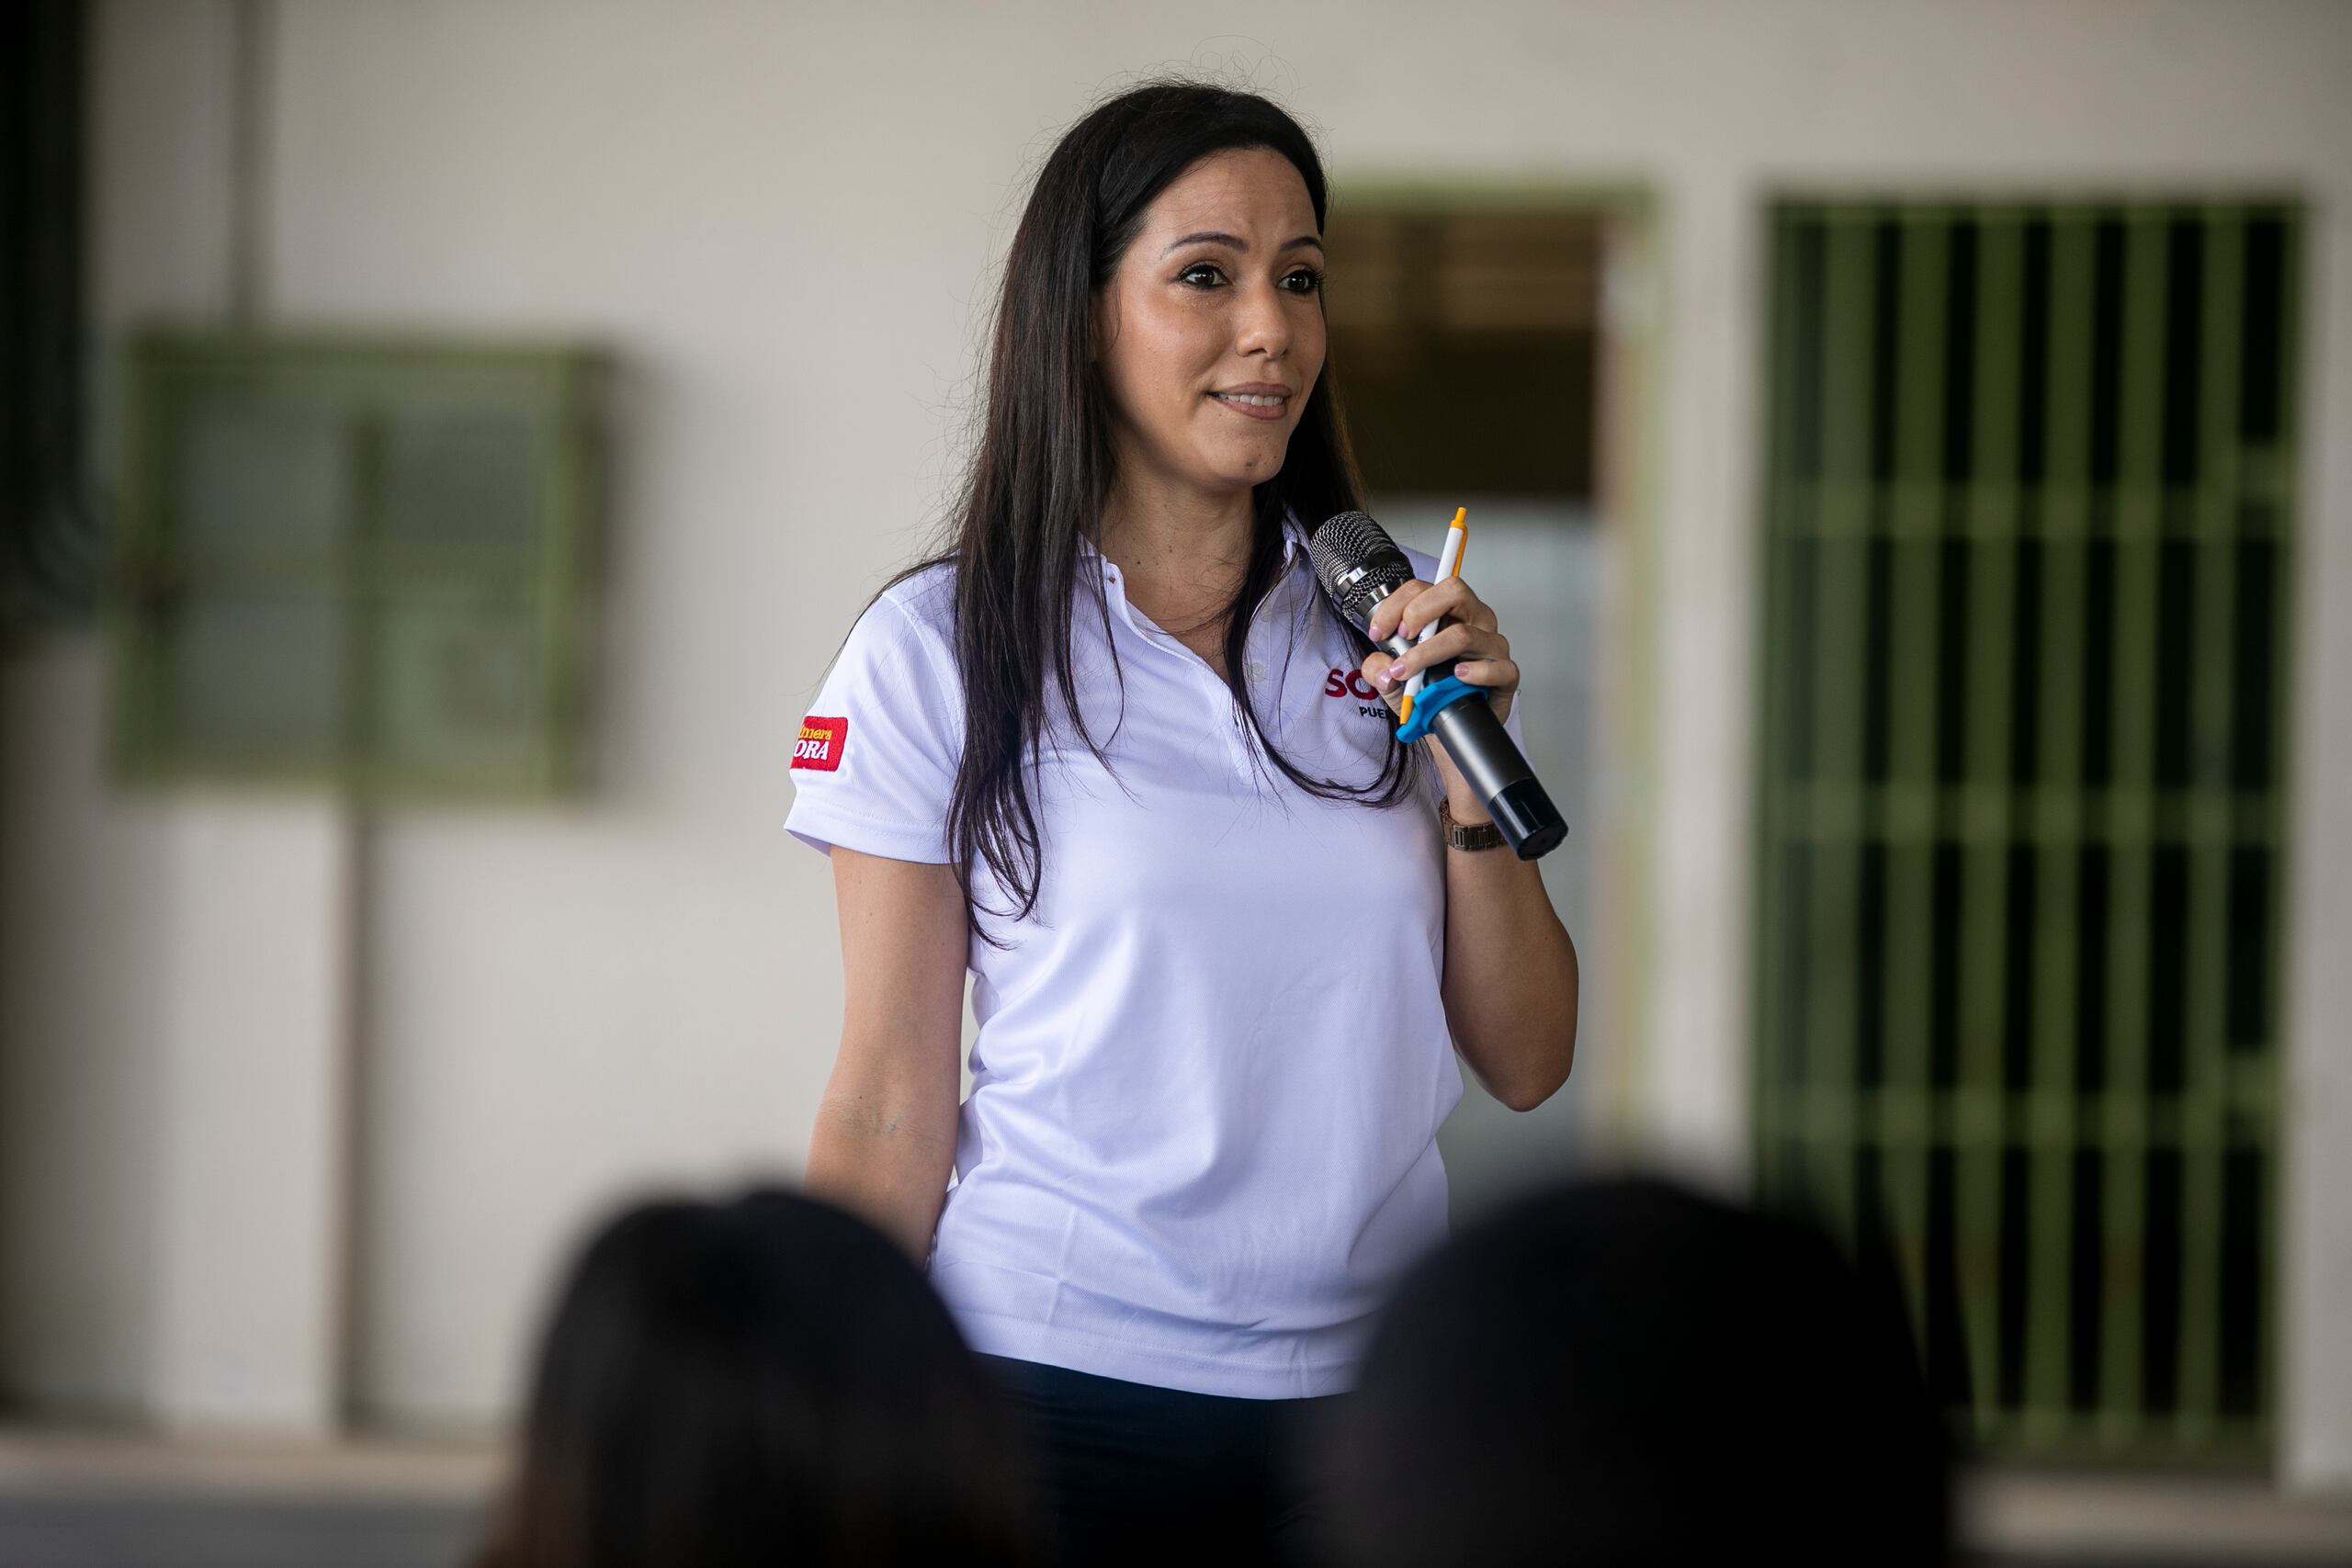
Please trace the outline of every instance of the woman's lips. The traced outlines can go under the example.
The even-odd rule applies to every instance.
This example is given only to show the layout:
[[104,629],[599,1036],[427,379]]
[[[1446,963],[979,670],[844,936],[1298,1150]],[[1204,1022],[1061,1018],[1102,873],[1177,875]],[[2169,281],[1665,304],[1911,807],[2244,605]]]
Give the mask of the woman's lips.
[[1286,416],[1288,396],[1217,393],[1207,394],[1212,400],[1250,418],[1266,421],[1278,421]]

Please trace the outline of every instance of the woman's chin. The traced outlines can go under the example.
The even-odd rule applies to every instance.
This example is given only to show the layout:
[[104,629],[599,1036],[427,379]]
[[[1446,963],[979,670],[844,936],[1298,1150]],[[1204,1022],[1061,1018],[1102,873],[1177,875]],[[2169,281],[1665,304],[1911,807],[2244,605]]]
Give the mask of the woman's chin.
[[1262,448],[1243,452],[1221,454],[1220,459],[1212,465],[1212,469],[1228,488],[1249,489],[1269,480],[1280,472],[1286,454],[1286,444],[1271,449]]
[[1146,473],[1157,473],[1159,483],[1170,483],[1206,498],[1221,498],[1250,491],[1278,475],[1286,457],[1287,441],[1278,443],[1224,446],[1207,449],[1196,446],[1181,456],[1171,455],[1159,463],[1140,462],[1130,468],[1125,459],[1118,465],[1132,483],[1143,483]]

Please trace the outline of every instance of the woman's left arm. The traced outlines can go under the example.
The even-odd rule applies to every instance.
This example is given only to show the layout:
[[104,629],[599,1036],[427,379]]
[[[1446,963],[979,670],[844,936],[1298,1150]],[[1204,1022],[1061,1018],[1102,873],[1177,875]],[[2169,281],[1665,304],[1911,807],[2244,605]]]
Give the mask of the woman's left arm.
[[[1446,901],[1442,1001],[1455,1044],[1487,1089],[1512,1110],[1528,1111],[1542,1103],[1566,1081],[1572,1065],[1577,1021],[1578,967],[1574,943],[1552,907],[1535,863],[1521,861],[1507,850],[1461,851],[1446,849]],[[1435,585],[1415,581],[1380,604],[1369,628],[1375,642],[1400,627],[1408,637],[1442,615],[1453,622],[1401,659],[1376,650],[1364,660],[1363,674],[1395,705],[1411,671],[1456,659],[1454,673],[1467,683],[1488,688],[1498,718],[1507,716],[1521,677],[1493,614],[1458,577]],[[1465,827],[1491,821],[1486,807],[1433,737],[1426,741],[1442,778],[1450,815]]]

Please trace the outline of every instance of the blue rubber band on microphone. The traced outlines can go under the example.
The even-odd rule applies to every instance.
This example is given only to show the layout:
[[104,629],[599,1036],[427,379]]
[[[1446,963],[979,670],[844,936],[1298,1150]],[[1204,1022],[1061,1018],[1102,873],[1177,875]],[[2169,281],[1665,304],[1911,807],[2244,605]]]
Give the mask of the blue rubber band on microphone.
[[1426,737],[1435,717],[1446,708],[1465,698],[1488,699],[1489,694],[1486,688],[1469,684],[1449,673],[1438,681],[1427,683],[1414,700],[1410,718],[1397,728],[1395,738],[1400,743],[1411,743]]

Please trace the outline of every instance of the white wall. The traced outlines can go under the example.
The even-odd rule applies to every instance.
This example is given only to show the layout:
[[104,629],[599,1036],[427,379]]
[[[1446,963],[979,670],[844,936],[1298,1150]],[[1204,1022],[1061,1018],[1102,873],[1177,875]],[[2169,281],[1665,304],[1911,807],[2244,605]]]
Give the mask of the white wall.
[[[1503,173],[1636,183],[1656,195],[1665,254],[1657,673],[1656,843],[1639,1099],[1662,1149],[1729,1180],[1745,1168],[1748,827],[1759,200],[1787,186],[2295,187],[2313,200],[2312,304],[2293,904],[2289,1455],[2302,1475],[2352,1477],[2351,1241],[2332,1194],[2352,1190],[2352,1068],[2332,1021],[2352,1010],[2352,815],[2325,809],[2352,767],[2352,631],[2317,610],[2352,603],[2352,447],[2317,438],[2352,384],[2352,6],[2270,3],[1550,0],[1481,6],[865,6],[289,2],[279,16],[268,115],[268,293],[282,320],[581,333],[610,344],[627,367],[602,698],[604,787],[560,811],[403,813],[375,831],[362,922],[359,1396],[383,1418],[475,1424],[504,1403],[553,1240],[604,1196],[649,1176],[694,1177],[796,1161],[829,1054],[839,994],[823,863],[779,835],[790,721],[865,592],[907,553],[944,486],[982,295],[1026,169],[1088,98],[1151,66],[1240,62],[1321,126],[1338,178]],[[175,939],[147,907],[175,811],[92,797],[90,649],[73,640],[6,670],[7,1071],[67,1117],[0,1154],[16,1244],[5,1275],[12,1381],[62,1400],[134,1400],[146,1376],[137,1314],[76,1317],[66,1298],[154,1292],[137,1151],[168,1111],[141,1081],[155,1022],[120,987]],[[218,4],[113,0],[98,28],[97,301],[107,333],[150,308],[217,309],[223,284]]]
[[[90,639],[74,637],[0,664],[0,1362],[8,1390],[37,1403],[114,1414],[144,1410],[151,1401],[160,1170],[154,1153],[165,1000],[161,984],[175,938],[166,918],[175,813],[151,803],[117,800],[101,782],[100,672]],[[102,16],[92,82],[90,211],[92,307],[108,326],[149,310],[218,310],[226,301],[229,74],[224,6],[151,7],[132,28],[118,12]]]

